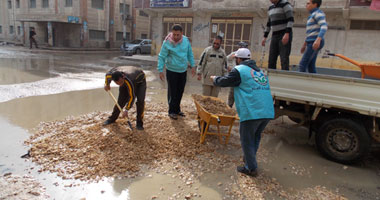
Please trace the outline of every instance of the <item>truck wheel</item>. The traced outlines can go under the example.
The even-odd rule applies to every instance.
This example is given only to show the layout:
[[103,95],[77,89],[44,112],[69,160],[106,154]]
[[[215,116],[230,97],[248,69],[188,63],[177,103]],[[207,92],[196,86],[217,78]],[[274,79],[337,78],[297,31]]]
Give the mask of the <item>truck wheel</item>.
[[290,117],[288,116],[289,119],[294,122],[298,124],[302,122],[302,120],[294,117]]
[[362,159],[369,153],[371,144],[371,140],[364,127],[353,120],[341,118],[337,118],[328,121],[323,124],[316,135],[316,143],[317,147],[321,154],[331,160],[341,163],[345,164],[349,164],[354,163]]

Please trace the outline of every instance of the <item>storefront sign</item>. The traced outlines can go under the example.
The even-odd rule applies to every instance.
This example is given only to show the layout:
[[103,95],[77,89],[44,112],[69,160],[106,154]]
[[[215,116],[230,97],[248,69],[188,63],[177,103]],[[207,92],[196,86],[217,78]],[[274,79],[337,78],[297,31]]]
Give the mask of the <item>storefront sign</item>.
[[180,7],[185,8],[189,7],[189,0],[150,0],[150,7],[153,8],[176,8]]
[[79,17],[71,16],[66,17],[68,18],[68,23],[79,23]]

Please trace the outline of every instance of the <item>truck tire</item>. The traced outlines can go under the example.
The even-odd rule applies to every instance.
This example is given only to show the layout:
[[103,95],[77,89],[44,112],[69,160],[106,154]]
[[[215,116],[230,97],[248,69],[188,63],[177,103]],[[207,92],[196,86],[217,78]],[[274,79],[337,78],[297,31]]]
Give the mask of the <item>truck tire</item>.
[[344,118],[335,118],[324,123],[318,131],[316,135],[316,145],[320,153],[327,158],[334,161],[345,164],[351,164],[359,161],[365,157],[369,153],[371,145],[371,140],[364,127],[360,124],[352,120]]
[[290,117],[288,116],[289,119],[294,122],[298,124],[302,122],[302,120],[294,117]]

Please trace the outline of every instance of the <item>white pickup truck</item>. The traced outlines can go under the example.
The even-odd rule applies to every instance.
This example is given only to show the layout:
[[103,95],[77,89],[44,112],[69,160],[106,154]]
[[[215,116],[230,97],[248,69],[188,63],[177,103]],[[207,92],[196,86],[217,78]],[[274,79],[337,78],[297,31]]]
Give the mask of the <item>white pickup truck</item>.
[[303,73],[295,71],[269,70],[268,73],[272,93],[275,103],[276,118],[280,116],[285,115],[298,124],[309,128],[310,137],[314,132],[317,149],[326,157],[337,162],[348,164],[359,161],[369,153],[373,144],[380,143],[380,131],[379,127],[380,119],[380,80],[368,79],[360,79],[360,72],[323,68],[319,68],[317,74]]

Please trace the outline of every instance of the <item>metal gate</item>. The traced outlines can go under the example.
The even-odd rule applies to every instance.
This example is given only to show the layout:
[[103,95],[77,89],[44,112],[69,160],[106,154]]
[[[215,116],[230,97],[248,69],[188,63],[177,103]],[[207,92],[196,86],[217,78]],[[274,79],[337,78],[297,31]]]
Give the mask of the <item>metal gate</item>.
[[237,44],[241,41],[243,41],[249,44],[250,45],[251,44],[250,39],[252,23],[252,19],[240,19],[242,18],[236,19],[227,19],[215,18],[211,20],[212,22],[210,42],[211,43],[213,39],[214,38],[218,35],[222,36],[223,38],[223,42],[222,47],[225,51],[227,55],[231,53],[232,51],[236,51],[238,48]]
[[183,34],[188,37],[189,40],[192,41],[192,25],[193,19],[189,17],[164,17],[163,20],[163,31],[162,40],[163,42],[165,38],[170,31],[171,33],[171,29],[174,24],[179,24],[182,26],[183,30]]

